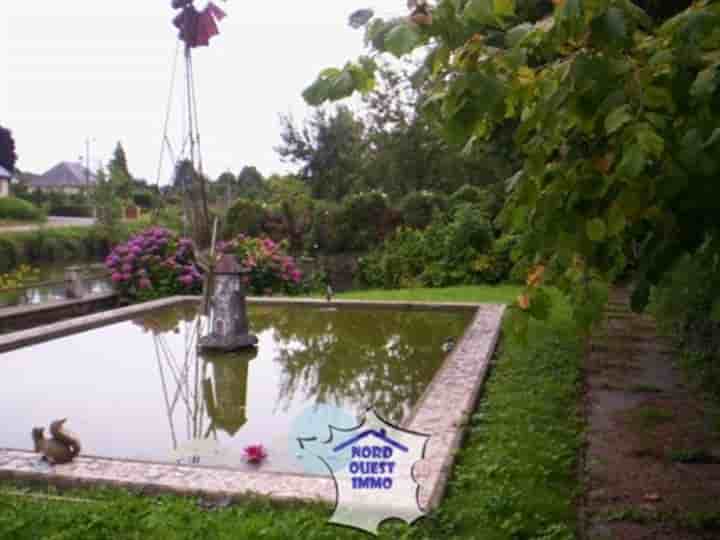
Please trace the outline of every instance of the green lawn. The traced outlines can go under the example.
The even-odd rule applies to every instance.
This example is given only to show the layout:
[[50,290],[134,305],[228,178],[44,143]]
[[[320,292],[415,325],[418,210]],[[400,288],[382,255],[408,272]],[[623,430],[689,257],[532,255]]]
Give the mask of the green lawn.
[[[573,499],[577,489],[575,469],[581,427],[577,415],[581,347],[566,306],[559,307],[549,321],[531,324],[527,346],[502,339],[498,359],[472,422],[446,497],[439,510],[410,527],[394,521],[381,526],[381,539],[450,540],[456,539],[501,540],[528,539],[557,540],[574,538],[575,514]],[[198,509],[197,500],[172,496],[148,497],[117,490],[78,490],[61,494],[90,501],[41,500],[47,489],[18,493],[16,486],[0,483],[0,538],[25,539],[43,538],[72,539],[257,539],[367,539],[368,534],[325,524],[331,509],[313,505],[281,505],[255,499],[228,508],[209,511]],[[514,288],[467,287],[447,290],[386,292],[367,295],[355,293],[351,297],[426,300],[461,300],[484,301],[510,300],[515,294]]]
[[511,285],[499,285],[497,286],[464,286],[444,288],[423,288],[413,289],[357,291],[337,294],[337,298],[350,299],[377,300],[412,301],[459,302],[512,303],[520,293],[522,287]]

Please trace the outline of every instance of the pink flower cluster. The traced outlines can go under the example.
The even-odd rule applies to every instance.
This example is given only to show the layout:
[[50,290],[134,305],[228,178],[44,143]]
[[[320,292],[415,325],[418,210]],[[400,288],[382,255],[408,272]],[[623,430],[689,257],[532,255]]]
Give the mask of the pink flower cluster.
[[288,292],[302,282],[302,273],[298,267],[294,258],[285,252],[286,247],[284,243],[278,243],[267,237],[255,238],[241,234],[228,242],[221,242],[217,244],[218,251],[236,255],[246,273],[243,279],[244,284],[249,287],[251,291],[259,294],[280,290]]
[[159,227],[151,227],[134,236],[126,243],[117,245],[105,260],[105,265],[111,272],[111,278],[121,291],[132,297],[139,291],[155,290],[157,283],[163,281],[166,294],[171,294],[199,288],[203,278],[195,265],[191,239],[177,239],[169,230]]

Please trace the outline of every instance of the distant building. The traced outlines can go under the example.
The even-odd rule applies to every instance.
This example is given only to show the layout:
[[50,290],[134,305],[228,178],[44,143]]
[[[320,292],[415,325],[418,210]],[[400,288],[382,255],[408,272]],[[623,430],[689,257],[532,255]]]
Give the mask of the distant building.
[[10,193],[10,183],[12,178],[12,174],[8,170],[1,166],[0,167],[0,197],[8,197]]
[[79,163],[73,162],[61,162],[40,176],[34,176],[27,179],[25,183],[30,191],[40,190],[48,192],[55,191],[70,194],[74,194],[79,193],[96,183],[97,179],[95,174],[91,173],[89,170]]

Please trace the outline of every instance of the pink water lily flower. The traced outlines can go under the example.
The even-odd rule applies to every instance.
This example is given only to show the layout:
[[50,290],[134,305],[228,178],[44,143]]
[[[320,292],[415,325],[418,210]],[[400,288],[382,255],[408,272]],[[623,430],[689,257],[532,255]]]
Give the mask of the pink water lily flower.
[[258,464],[265,460],[267,456],[267,453],[262,444],[258,444],[254,445],[250,445],[244,448],[245,460],[250,463]]

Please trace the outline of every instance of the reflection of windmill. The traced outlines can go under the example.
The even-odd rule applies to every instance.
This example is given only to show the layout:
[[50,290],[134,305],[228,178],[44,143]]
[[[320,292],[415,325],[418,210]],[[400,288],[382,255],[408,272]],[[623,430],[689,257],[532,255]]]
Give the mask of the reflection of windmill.
[[[198,317],[195,321],[181,321],[182,330],[176,326],[175,332],[183,334],[182,358],[178,358],[168,340],[168,332],[153,331],[153,338],[172,442],[172,448],[179,461],[196,464],[220,453],[218,442],[218,429],[234,436],[247,421],[246,411],[248,363],[254,356],[254,352],[230,355],[226,354],[210,356],[197,354],[197,337],[202,334],[207,321],[204,317]],[[184,411],[184,421],[178,425],[178,415],[180,411]],[[144,325],[152,327],[152,320],[144,320]],[[185,423],[185,435],[181,433]]]

